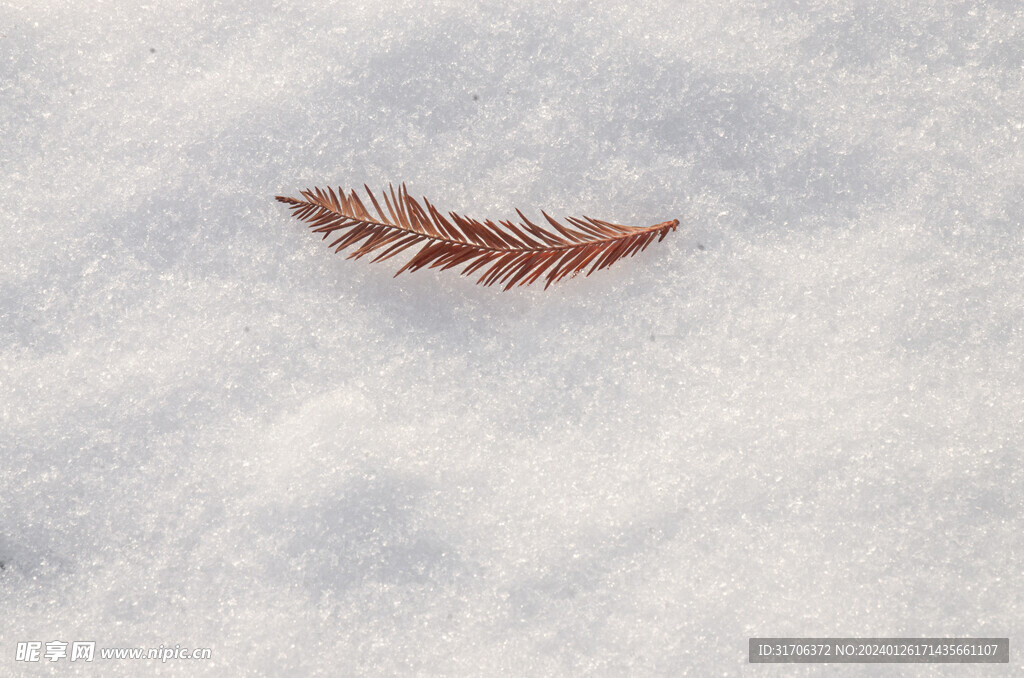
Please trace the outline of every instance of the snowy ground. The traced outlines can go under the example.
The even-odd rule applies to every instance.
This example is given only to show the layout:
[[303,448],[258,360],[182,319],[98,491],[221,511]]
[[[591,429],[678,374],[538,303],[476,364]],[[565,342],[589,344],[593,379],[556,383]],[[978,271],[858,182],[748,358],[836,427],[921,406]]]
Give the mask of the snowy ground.
[[[0,1],[0,616],[0,675],[307,675],[626,676],[1006,675],[1020,670],[1024,628],[1024,12],[1019,0],[822,0],[444,3],[130,2]],[[680,230],[642,255],[586,279],[501,294],[449,272],[391,276],[398,265],[351,262],[332,254],[272,197],[315,185],[383,187],[390,180],[475,217],[577,213],[640,226],[679,217]],[[748,666],[748,636],[1010,636],[1012,666]],[[99,647],[210,647],[210,661],[16,662],[17,642],[94,640]]]

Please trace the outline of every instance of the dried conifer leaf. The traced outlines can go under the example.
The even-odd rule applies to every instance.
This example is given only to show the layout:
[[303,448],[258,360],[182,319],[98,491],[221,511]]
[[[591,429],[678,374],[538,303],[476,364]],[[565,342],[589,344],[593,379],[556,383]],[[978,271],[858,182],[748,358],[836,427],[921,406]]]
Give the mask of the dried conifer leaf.
[[276,195],[277,200],[288,205],[295,217],[305,222],[325,240],[336,231],[343,231],[329,243],[338,252],[354,245],[348,258],[358,258],[374,252],[373,262],[387,259],[413,246],[421,246],[395,275],[424,268],[446,269],[461,266],[463,276],[483,270],[477,282],[484,285],[500,284],[505,290],[545,279],[545,287],[566,277],[572,277],[590,266],[585,275],[607,267],[646,248],[656,237],[659,242],[679,225],[677,219],[646,227],[629,227],[587,217],[566,219],[574,227],[568,227],[542,212],[552,230],[529,220],[521,211],[516,210],[521,222],[471,219],[449,211],[447,218],[424,197],[421,204],[410,196],[403,183],[397,190],[391,185],[383,195],[386,212],[368,187],[363,186],[377,216],[372,215],[355,191],[313,189],[300,191],[301,199]]

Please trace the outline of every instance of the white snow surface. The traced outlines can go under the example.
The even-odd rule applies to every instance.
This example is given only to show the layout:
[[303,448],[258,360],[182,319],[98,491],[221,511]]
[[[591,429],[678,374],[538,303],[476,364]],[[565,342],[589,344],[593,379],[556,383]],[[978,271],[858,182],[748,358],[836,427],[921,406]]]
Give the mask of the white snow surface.
[[[1017,0],[713,0],[335,3],[6,0],[0,17],[0,675],[207,676],[627,676],[1007,675],[1020,670],[1024,625],[1024,6]],[[272,199],[314,186],[379,187],[398,181],[445,209],[485,218],[582,214],[638,226],[679,218],[681,228],[643,253],[587,278],[503,292],[448,271],[393,275],[401,262],[346,261]],[[1011,666],[748,665],[750,636],[1010,636]],[[210,660],[15,661],[18,641],[95,641],[98,647],[210,647]]]

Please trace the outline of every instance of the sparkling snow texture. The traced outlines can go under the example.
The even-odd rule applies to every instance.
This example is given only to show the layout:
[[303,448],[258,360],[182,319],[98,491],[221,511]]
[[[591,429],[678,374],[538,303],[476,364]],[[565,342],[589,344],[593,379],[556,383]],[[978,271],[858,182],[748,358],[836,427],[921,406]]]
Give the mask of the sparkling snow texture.
[[[1024,630],[1024,8],[1018,0],[791,0],[663,2],[142,2],[0,2],[0,209],[0,675],[390,676],[817,676],[824,667],[747,665],[748,636],[1011,636],[1011,662],[1019,669]],[[642,254],[586,279],[504,293],[446,271],[391,277],[399,263],[350,262],[332,253],[272,197],[317,185],[382,187],[392,180],[446,208],[481,217],[586,215],[640,226],[679,217],[680,230]],[[210,647],[210,662],[15,662],[17,641],[94,640],[100,647]],[[1006,675],[1007,667],[845,666],[841,675]]]

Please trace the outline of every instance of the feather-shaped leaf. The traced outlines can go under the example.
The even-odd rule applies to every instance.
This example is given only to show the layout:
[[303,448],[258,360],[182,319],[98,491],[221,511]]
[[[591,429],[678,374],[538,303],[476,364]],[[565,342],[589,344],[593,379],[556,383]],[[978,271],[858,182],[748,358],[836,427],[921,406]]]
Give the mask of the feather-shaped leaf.
[[542,212],[551,229],[530,221],[521,211],[516,210],[521,221],[480,221],[450,212],[445,216],[424,198],[421,204],[409,195],[404,184],[396,191],[392,185],[383,195],[384,207],[365,184],[365,190],[376,216],[372,215],[355,191],[313,189],[301,191],[301,199],[276,195],[277,200],[288,205],[296,217],[325,239],[340,231],[329,245],[338,252],[351,248],[348,258],[358,259],[373,252],[373,262],[388,259],[414,246],[421,246],[396,274],[426,268],[446,269],[461,266],[463,276],[482,270],[478,283],[486,285],[499,284],[506,290],[544,278],[546,287],[568,276],[573,276],[588,268],[586,275],[644,250],[657,236],[658,242],[679,225],[677,219],[646,227],[629,227],[587,217],[566,219],[572,226],[566,226]]

